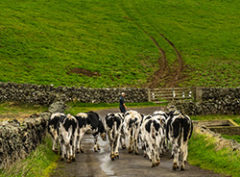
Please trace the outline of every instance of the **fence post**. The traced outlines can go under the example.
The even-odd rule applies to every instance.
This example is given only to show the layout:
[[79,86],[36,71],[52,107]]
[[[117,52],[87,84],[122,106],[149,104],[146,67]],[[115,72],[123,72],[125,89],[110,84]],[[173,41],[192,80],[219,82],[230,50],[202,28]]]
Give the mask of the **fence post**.
[[149,87],[147,91],[148,91],[148,102],[151,102],[151,91]]
[[196,102],[201,102],[202,100],[202,96],[203,92],[202,88],[198,87],[196,87]]

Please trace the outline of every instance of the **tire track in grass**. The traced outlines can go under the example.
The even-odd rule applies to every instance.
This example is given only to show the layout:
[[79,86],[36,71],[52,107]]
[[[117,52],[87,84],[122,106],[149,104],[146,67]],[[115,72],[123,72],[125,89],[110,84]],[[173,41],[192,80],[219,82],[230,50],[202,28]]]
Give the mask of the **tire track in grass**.
[[138,28],[139,29],[145,33],[148,37],[154,44],[157,49],[158,49],[159,53],[160,57],[159,55],[158,61],[159,69],[156,71],[154,73],[148,80],[148,87],[153,88],[157,87],[160,83],[160,82],[164,80],[165,76],[166,77],[170,70],[168,65],[168,61],[166,57],[166,52],[160,46],[156,39],[145,30],[134,20],[133,19],[131,15],[126,9],[124,6],[123,1],[122,2],[122,8],[123,10],[127,15],[128,16],[124,18],[130,21],[135,24]]
[[[184,62],[183,58],[180,52],[177,48],[172,41],[163,34],[159,32],[159,31],[154,24],[149,21],[149,19],[145,18],[144,19],[144,20],[146,23],[148,25],[157,33],[159,34],[161,38],[167,42],[175,52],[177,57],[176,59],[170,67],[168,64],[168,63],[165,52],[164,53],[165,58],[166,62],[164,63],[167,65],[163,65],[161,64],[163,63],[159,63],[160,67],[149,80],[149,87],[152,88],[159,86],[159,84],[162,80],[164,83],[163,87],[173,87],[177,85],[180,82],[185,81],[183,80],[187,77],[183,75],[184,68],[185,69],[186,68]],[[140,28],[149,36],[150,36],[155,45],[159,48],[160,46],[158,42],[146,31],[143,30],[140,25],[135,22],[136,25]],[[143,16],[144,16],[141,12],[137,7],[137,6],[136,2],[134,6],[135,7],[135,11],[140,17]],[[164,67],[164,66],[168,68],[167,69],[163,69],[165,72],[163,76],[161,72],[158,71],[161,70],[162,65]],[[125,12],[129,15],[127,16],[131,16],[130,14],[126,12],[126,8],[124,8]]]

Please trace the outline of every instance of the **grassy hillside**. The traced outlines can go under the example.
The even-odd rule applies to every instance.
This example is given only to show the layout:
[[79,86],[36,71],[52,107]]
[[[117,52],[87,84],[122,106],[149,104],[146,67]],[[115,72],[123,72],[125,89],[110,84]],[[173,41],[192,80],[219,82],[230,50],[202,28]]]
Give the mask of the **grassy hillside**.
[[[170,40],[181,54],[184,64],[181,76],[175,85],[180,86],[224,86],[235,87],[240,85],[240,54],[238,50],[240,46],[240,26],[239,22],[240,12],[240,1],[234,0],[217,0],[213,1],[207,0],[198,0],[194,1],[186,0],[179,1],[175,0],[76,0],[18,0],[0,0],[0,81],[5,82],[9,81],[21,83],[52,84],[57,85],[99,87],[140,86],[146,86],[149,79],[159,67],[157,62],[160,56],[158,48],[151,38],[152,36],[165,52],[169,67],[173,64],[176,68],[172,67],[171,72],[177,72],[176,51],[161,35],[162,34]],[[172,79],[162,79],[158,86],[162,85]]]

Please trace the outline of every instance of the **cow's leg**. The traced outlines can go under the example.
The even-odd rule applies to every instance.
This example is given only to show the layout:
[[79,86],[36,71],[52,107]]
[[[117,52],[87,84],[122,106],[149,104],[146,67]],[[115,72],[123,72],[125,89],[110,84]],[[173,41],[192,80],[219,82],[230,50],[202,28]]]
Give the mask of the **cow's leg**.
[[53,144],[52,146],[52,150],[55,152],[57,152],[58,151],[56,145],[57,147],[58,137],[57,130],[51,129],[51,136]]
[[136,155],[140,154],[139,153],[138,148],[138,140],[139,132],[139,128],[136,128],[135,132],[134,141],[134,150]]
[[57,146],[58,139],[53,137],[52,138],[52,143],[53,141],[52,150],[53,151],[56,153],[58,152],[56,145]]
[[77,143],[77,130],[74,134],[73,141],[73,149],[72,160],[75,161],[76,157],[76,151],[77,147],[76,149]]
[[79,137],[77,138],[79,138],[77,144],[77,150],[78,154],[79,152],[84,153],[84,150],[82,148],[81,143],[83,136],[84,138],[85,131],[80,129]]
[[67,162],[70,163],[71,161],[72,151],[72,147],[69,143],[67,146],[66,144],[66,150],[67,158]]
[[94,138],[94,151],[97,152],[98,152],[98,150],[99,146],[97,142],[98,140],[98,132],[97,134],[93,134]]
[[183,148],[183,157],[181,165],[181,170],[185,170],[185,166],[187,162],[188,151],[188,147],[187,143],[188,142],[184,143]]
[[63,161],[66,155],[66,147],[64,143],[65,142],[61,143],[61,160]]
[[125,139],[124,135],[121,135],[120,138],[121,145],[122,149],[126,149],[126,146]]
[[155,150],[154,146],[152,142],[150,142],[149,145],[150,154],[152,163],[152,167],[155,167],[156,165],[156,161]]
[[173,151],[174,155],[173,166],[173,170],[175,170],[179,168],[179,160],[180,150],[179,146],[177,142],[177,138],[176,137],[173,141]]
[[132,140],[133,142],[132,138],[133,139],[132,135],[131,135],[133,130],[131,128],[127,133],[127,138],[128,142],[127,147],[128,145],[127,149],[128,147],[128,153],[132,153],[133,152],[132,147]]
[[111,150],[110,157],[112,161],[115,159],[114,152],[114,144],[112,135],[112,131],[111,129],[108,133],[108,137]]
[[118,152],[120,140],[121,135],[119,132],[116,139],[115,153],[115,158],[116,156],[119,160],[119,150]]

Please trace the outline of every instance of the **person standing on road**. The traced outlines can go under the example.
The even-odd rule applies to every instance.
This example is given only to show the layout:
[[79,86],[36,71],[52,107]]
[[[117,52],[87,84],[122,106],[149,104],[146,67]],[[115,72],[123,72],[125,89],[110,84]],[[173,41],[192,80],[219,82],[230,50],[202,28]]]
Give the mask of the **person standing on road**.
[[121,94],[119,103],[120,103],[119,107],[121,112],[124,113],[126,112],[127,108],[125,104],[125,99],[124,101],[125,94],[123,91]]

